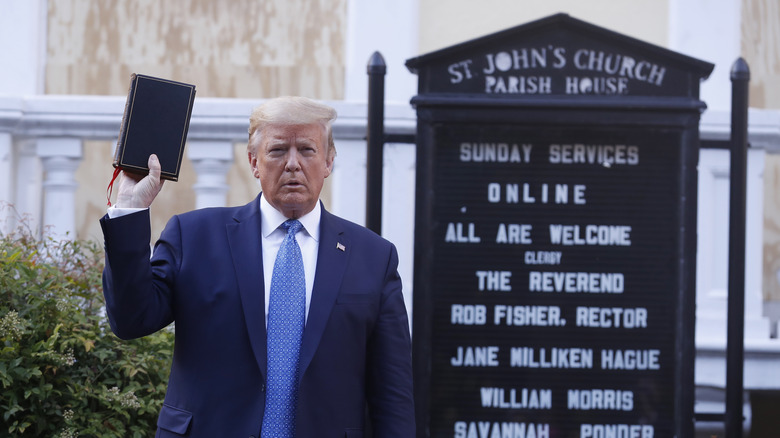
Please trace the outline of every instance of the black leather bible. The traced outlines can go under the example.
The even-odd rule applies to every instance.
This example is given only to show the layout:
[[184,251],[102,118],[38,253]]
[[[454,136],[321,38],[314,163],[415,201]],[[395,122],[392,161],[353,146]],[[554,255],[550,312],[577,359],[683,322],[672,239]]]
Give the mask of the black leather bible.
[[161,178],[174,181],[178,180],[196,90],[194,85],[138,74],[131,74],[131,83],[115,152],[113,166],[125,171],[144,175],[148,174],[148,157],[153,153],[157,155],[162,167]]

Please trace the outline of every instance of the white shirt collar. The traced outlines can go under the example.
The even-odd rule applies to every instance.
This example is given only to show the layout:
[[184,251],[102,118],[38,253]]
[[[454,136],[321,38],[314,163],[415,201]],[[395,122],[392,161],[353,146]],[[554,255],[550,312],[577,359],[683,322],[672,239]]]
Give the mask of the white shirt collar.
[[[288,220],[284,215],[273,207],[266,199],[261,192],[260,208],[261,218],[261,232],[263,237],[266,238],[276,230],[278,229],[281,224]],[[321,205],[319,201],[313,210],[298,219],[302,224],[304,229],[315,241],[319,241],[319,227],[321,215]]]

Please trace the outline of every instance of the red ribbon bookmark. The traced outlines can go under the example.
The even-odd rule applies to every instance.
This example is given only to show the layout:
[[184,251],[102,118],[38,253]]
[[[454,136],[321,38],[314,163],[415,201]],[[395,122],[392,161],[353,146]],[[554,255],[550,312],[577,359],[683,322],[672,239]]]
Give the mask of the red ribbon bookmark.
[[113,185],[116,179],[121,171],[121,168],[117,167],[116,167],[113,173],[113,176],[107,188],[107,206],[111,206],[112,205],[110,199],[113,189]]

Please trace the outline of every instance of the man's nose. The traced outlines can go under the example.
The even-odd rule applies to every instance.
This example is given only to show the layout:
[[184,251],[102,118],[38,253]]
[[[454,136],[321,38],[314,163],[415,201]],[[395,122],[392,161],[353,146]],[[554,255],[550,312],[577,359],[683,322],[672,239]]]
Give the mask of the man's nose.
[[286,161],[285,165],[285,169],[289,171],[295,171],[300,169],[299,153],[296,148],[291,148],[288,152]]

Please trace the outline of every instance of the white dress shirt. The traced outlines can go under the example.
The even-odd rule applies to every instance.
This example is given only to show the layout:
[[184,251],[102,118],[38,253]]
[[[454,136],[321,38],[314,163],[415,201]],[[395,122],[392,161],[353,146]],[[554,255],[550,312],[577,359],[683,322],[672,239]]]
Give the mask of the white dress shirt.
[[[277,210],[261,195],[260,207],[261,219],[262,250],[266,324],[268,320],[268,315],[271,279],[276,256],[287,232],[280,226],[288,219],[282,213]],[[298,219],[304,227],[296,235],[296,239],[301,250],[304,268],[306,293],[305,316],[308,317],[317,262],[317,257],[319,245],[319,227],[321,215],[321,206],[318,202],[314,209],[310,212]]]

